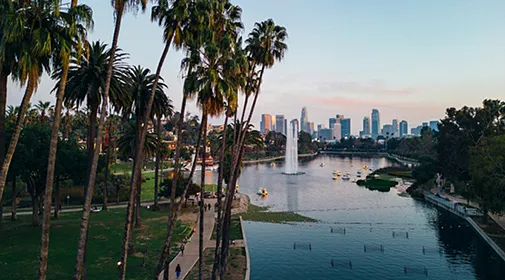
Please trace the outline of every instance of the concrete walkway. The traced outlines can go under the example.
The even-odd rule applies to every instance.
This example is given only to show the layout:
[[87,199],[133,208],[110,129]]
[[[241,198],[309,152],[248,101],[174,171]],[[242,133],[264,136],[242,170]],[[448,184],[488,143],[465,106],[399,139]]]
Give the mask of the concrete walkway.
[[[181,269],[181,275],[180,279],[184,279],[189,272],[192,268],[197,262],[199,258],[199,221],[196,230],[193,234],[190,242],[185,245],[184,254],[179,253],[170,263],[169,280],[176,280],[175,269],[178,264],[180,265]],[[215,222],[214,213],[214,206],[217,200],[213,199],[206,199],[205,202],[206,204],[211,203],[212,206],[211,209],[204,212],[204,230],[203,234],[204,240],[204,249],[208,247],[215,247],[215,241],[210,241],[211,237],[214,227]],[[158,278],[159,280],[163,280],[163,271]]]
[[[491,213],[488,213],[489,217],[490,217],[500,226],[505,230],[505,218],[503,215],[499,215]],[[458,195],[452,195],[444,192],[443,194],[438,194],[449,199],[463,204],[467,204],[467,200],[464,198]],[[470,206],[480,209],[480,206],[476,203],[472,201],[469,202]],[[434,188],[430,191],[435,194],[438,190],[438,188]]]

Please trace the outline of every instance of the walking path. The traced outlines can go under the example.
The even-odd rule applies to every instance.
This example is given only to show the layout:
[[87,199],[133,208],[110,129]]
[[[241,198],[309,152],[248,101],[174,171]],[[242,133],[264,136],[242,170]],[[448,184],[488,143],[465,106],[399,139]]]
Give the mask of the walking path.
[[[170,263],[169,280],[176,280],[175,269],[178,263],[181,268],[181,275],[180,279],[184,279],[189,272],[192,268],[197,262],[199,258],[199,222],[193,235],[190,242],[185,245],[184,254],[179,253]],[[211,203],[212,206],[211,209],[204,212],[204,229],[203,233],[204,239],[204,249],[208,247],[215,247],[215,241],[210,240],[213,232],[215,222],[214,215],[214,206],[217,200],[213,199],[208,199],[204,201],[206,204]],[[163,270],[158,277],[159,280],[163,280]]]
[[[490,213],[487,214],[500,226],[505,230],[505,216],[501,215]],[[460,203],[464,204],[468,203],[466,199],[458,195],[452,195],[447,193],[439,194],[441,193],[438,194],[449,199]],[[472,201],[469,201],[470,206],[480,209],[480,206],[476,203]],[[434,188],[430,191],[433,193],[437,193],[438,188]]]

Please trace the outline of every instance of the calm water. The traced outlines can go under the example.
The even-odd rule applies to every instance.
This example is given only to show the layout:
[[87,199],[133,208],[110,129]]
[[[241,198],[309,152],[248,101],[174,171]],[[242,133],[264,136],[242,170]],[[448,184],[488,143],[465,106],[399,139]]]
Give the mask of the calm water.
[[[505,279],[505,265],[471,228],[462,221],[423,202],[397,195],[402,186],[385,193],[368,190],[348,181],[332,180],[332,170],[349,171],[354,179],[358,169],[365,165],[375,169],[393,164],[384,158],[351,158],[320,156],[313,160],[300,163],[300,169],[307,174],[299,176],[285,176],[280,173],[284,170],[282,163],[272,167],[268,164],[245,166],[240,182],[240,191],[249,195],[254,204],[271,206],[273,210],[288,210],[319,219],[320,223],[303,223],[292,225],[246,222],[245,227],[251,258],[251,279],[469,279]],[[268,198],[260,199],[256,194],[259,187],[267,187],[269,194]],[[209,180],[215,179],[216,173],[209,175]],[[294,243],[299,243],[297,249],[293,250]],[[325,167],[319,167],[322,161]],[[309,242],[312,249],[308,249]]]

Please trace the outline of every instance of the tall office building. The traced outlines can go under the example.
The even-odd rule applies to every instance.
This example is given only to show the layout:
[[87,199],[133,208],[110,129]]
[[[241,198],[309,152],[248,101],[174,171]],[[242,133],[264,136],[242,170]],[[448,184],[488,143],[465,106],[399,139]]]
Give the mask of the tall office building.
[[290,121],[290,123],[292,126],[292,127],[296,132],[297,133],[301,132],[300,131],[298,119],[294,119]]
[[313,134],[315,130],[314,129],[314,122],[308,122],[308,132],[311,136]]
[[402,137],[403,137],[403,136],[408,134],[408,124],[406,120],[402,120],[400,123],[399,132],[399,136]]
[[370,118],[366,116],[363,119],[363,131],[362,129],[363,135],[370,135]]
[[422,125],[422,127],[429,127],[429,126],[428,122],[423,122]]
[[329,118],[329,128],[332,129],[337,121],[336,118]]
[[287,119],[284,119],[284,127],[283,125],[284,131],[284,135],[287,135],[287,127],[288,129],[287,123]]
[[304,131],[309,132],[308,118],[307,108],[305,107],[303,107],[301,111],[300,125],[300,129]]
[[344,118],[340,120],[341,130],[341,138],[348,137],[351,135],[351,119],[349,118]]
[[333,140],[333,130],[331,129],[326,129],[324,128],[318,131],[318,138],[320,142],[330,141]]
[[325,128],[324,124],[318,124],[317,127],[318,132],[319,131],[323,129],[325,129]]
[[285,120],[284,115],[277,115],[275,116],[276,122],[275,130],[277,133],[281,133],[285,134],[285,126],[284,128]]
[[371,118],[371,130],[372,138],[376,139],[379,134],[380,122],[380,117],[379,112],[377,109],[373,109],[372,111]]
[[381,134],[381,135],[385,137],[390,138],[393,136],[393,126],[390,124],[386,124],[382,127]]
[[335,123],[334,127],[330,130],[332,130],[332,140],[339,141],[342,139],[341,128],[341,124],[339,123]]
[[269,114],[262,114],[260,126],[260,132],[263,133],[267,133],[267,132],[272,130],[272,116]]
[[434,131],[438,131],[438,121],[436,120],[432,121],[429,122],[429,127]]
[[393,119],[392,122],[393,132],[395,137],[398,137],[399,135],[399,130],[398,121],[397,119]]

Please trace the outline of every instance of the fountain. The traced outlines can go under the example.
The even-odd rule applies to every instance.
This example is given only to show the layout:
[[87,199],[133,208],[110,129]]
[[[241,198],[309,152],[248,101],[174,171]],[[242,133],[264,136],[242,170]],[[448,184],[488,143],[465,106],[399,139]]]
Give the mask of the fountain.
[[285,175],[300,175],[305,173],[298,171],[298,137],[297,132],[293,130],[293,125],[289,125],[288,127],[286,141],[285,164],[285,172],[282,173]]

